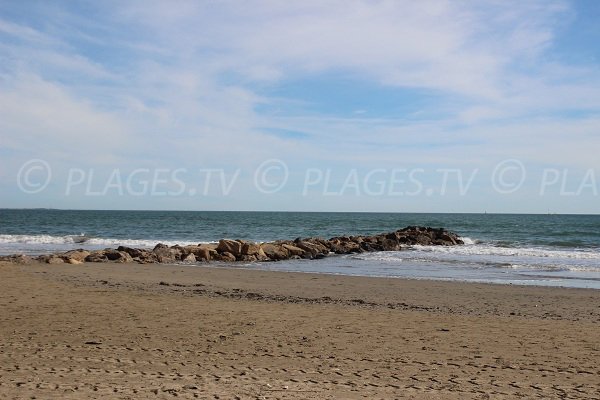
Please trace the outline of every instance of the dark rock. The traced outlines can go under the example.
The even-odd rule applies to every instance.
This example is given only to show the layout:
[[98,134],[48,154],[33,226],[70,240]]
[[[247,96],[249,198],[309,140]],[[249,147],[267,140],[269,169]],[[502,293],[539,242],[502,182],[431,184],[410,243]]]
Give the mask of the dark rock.
[[104,253],[104,251],[94,251],[84,258],[85,262],[107,262],[109,261],[107,257]]
[[430,236],[426,234],[420,233],[415,238],[415,243],[413,244],[422,245],[430,245],[432,244],[432,240]]
[[337,254],[346,254],[359,253],[363,251],[361,247],[358,243],[351,241],[350,238],[344,237],[340,237],[338,238],[333,238],[329,240],[329,250]]
[[403,235],[399,232],[392,232],[382,236],[386,237],[384,238],[391,240],[395,242],[398,242],[401,237],[403,237]]
[[381,249],[384,251],[397,251],[401,250],[401,246],[399,241],[396,239],[393,240],[388,238],[386,238],[382,240],[381,245]]
[[127,253],[122,251],[108,249],[104,251],[104,253],[105,257],[110,261],[114,262],[125,263],[133,262],[133,258]]
[[159,262],[157,256],[154,252],[150,251],[143,251],[142,255],[141,256],[133,258],[135,259],[133,260],[143,264],[151,263],[155,263]]
[[444,242],[444,245],[454,245],[458,244],[457,242],[457,238],[456,238],[449,234],[445,232],[438,235],[437,235],[436,239],[441,241]]
[[364,251],[368,252],[383,251],[383,245],[379,243],[375,242],[367,241],[366,240],[361,243],[360,244],[361,249]]
[[116,249],[119,251],[124,252],[128,254],[133,258],[144,259],[142,258],[147,258],[148,251],[142,249],[132,248],[124,246],[120,246]]
[[182,247],[178,246],[169,247],[169,246],[162,244],[158,244],[153,250],[153,252],[156,256],[158,262],[163,263],[173,263],[181,260],[181,258],[183,251]]
[[216,258],[215,259],[215,260],[225,262],[232,262],[236,261],[236,256],[229,252],[225,252],[221,253],[218,253]]

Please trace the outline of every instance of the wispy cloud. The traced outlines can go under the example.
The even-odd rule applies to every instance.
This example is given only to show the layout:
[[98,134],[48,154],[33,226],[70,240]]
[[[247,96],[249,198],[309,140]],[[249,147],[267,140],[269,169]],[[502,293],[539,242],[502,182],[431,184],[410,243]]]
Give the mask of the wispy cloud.
[[[224,165],[245,168],[272,156],[300,165],[324,165],[331,162],[370,166],[400,163],[422,164],[485,165],[504,157],[518,157],[536,164],[560,159],[564,165],[600,167],[596,155],[600,108],[600,77],[597,62],[575,64],[555,55],[557,40],[582,12],[574,2],[532,0],[516,4],[499,1],[457,2],[434,0],[422,2],[401,1],[255,2],[138,1],[74,5],[70,3],[40,4],[24,15],[16,4],[1,6],[8,11],[0,21],[0,133],[4,150],[11,152],[11,169],[28,157],[52,157],[88,165],[164,165],[196,167]],[[389,108],[385,113],[374,104],[354,106],[345,114],[332,107],[310,107],[310,99],[288,90],[289,85],[312,85],[316,97],[327,98],[317,80],[343,80],[345,85],[366,87],[372,98],[403,92],[402,102],[413,106]],[[344,102],[343,95],[331,101]]]

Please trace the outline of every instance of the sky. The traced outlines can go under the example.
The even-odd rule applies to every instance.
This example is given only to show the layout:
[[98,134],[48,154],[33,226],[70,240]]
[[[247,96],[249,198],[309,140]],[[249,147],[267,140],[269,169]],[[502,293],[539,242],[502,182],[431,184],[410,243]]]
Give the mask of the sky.
[[563,213],[600,213],[600,1],[558,1],[338,1],[19,1],[0,0],[0,208],[44,207],[78,209],[243,210],[324,211]]

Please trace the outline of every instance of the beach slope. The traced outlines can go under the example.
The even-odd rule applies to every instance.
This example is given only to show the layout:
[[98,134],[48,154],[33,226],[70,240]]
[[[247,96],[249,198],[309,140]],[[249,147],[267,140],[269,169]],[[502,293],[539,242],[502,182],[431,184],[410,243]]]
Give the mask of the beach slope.
[[600,291],[592,290],[508,286],[271,272],[240,268],[121,264],[50,265],[46,264],[17,265],[0,263],[0,398],[100,398],[305,399],[412,398],[417,399],[600,398]]

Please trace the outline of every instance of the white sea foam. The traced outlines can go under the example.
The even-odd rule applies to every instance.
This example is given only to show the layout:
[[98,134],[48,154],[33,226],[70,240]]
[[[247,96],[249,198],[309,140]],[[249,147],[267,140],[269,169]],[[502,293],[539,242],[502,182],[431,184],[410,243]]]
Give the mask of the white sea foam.
[[579,259],[600,260],[600,251],[589,249],[574,250],[576,249],[550,249],[539,247],[502,247],[485,244],[471,244],[467,245],[465,241],[466,246],[423,246],[417,245],[412,247],[414,250],[424,252],[453,254],[460,255],[483,255],[494,256],[517,257],[555,258]]
[[407,256],[405,251],[383,251],[381,252],[374,252],[353,254],[346,256],[349,258],[359,260],[379,261],[386,262],[403,262],[403,256]]
[[413,251],[396,251],[369,253],[364,253],[354,256],[358,259],[366,257],[372,260],[387,261],[399,261],[403,258],[415,258],[418,254],[427,253],[428,257],[448,255],[467,256],[496,256],[502,258],[527,257],[549,259],[600,260],[600,249],[551,249],[540,247],[502,247],[481,243],[480,241],[465,237],[461,237],[465,245],[457,246],[431,246],[415,245],[410,248]]
[[460,237],[460,238],[464,243],[466,245],[472,245],[476,244],[476,241],[468,237]]
[[154,247],[158,243],[162,243],[167,245],[172,246],[177,244],[182,246],[189,245],[196,245],[201,242],[195,241],[181,241],[159,240],[147,240],[125,239],[111,239],[105,238],[101,239],[93,238],[86,242],[93,245],[117,246],[121,245],[125,246],[145,248],[150,248]]
[[84,235],[67,235],[63,236],[41,235],[16,235],[0,234],[0,244],[10,245],[15,248],[15,245],[23,245],[23,247],[41,245],[75,245],[100,247],[101,246],[117,246],[121,245],[126,246],[146,248],[153,248],[158,242],[170,245],[191,245],[201,243],[197,241],[177,241],[152,239],[154,240],[105,238],[88,238]]
[[504,264],[497,266],[500,268],[504,268],[508,269],[524,271],[528,270],[535,271],[558,272],[562,271],[581,272],[589,272],[600,273],[600,266],[596,265],[560,264],[561,263],[551,264],[546,264],[542,263],[538,264],[522,263],[518,263],[516,264]]
[[0,237],[0,243],[5,244],[61,244],[76,243],[73,237],[78,235],[62,236],[40,235],[16,235],[2,234]]
[[412,246],[410,250],[356,254],[349,257],[353,259],[393,264],[397,266],[419,265],[421,268],[428,264],[435,265],[444,265],[450,268],[485,269],[494,268],[524,271],[540,271],[555,272],[564,271],[600,274],[600,249],[552,249],[540,247],[518,247],[510,248],[496,246],[468,238],[462,238],[466,244],[462,246]]

